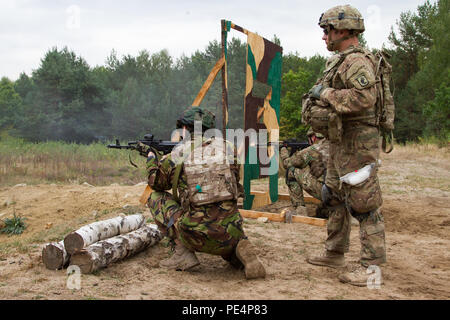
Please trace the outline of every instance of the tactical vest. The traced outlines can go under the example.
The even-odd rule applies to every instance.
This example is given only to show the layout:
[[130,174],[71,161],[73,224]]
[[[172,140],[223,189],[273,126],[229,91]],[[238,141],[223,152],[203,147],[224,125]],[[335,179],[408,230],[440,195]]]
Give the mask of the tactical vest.
[[232,153],[230,159],[226,159],[230,152],[227,153],[227,145],[225,141],[221,139],[210,139],[202,143],[199,143],[191,149],[190,153],[186,158],[183,163],[177,166],[174,179],[173,193],[177,199],[177,182],[182,168],[186,177],[187,187],[187,197],[190,204],[196,206],[205,205],[227,200],[237,200],[238,196],[238,190],[236,178],[230,167],[230,163],[234,158]]
[[[333,142],[340,142],[342,133],[343,127],[357,125],[358,123],[380,127],[383,140],[382,147],[384,152],[390,152],[393,148],[392,143],[393,135],[395,107],[389,85],[392,68],[386,59],[386,53],[379,51],[374,55],[369,51],[361,47],[351,47],[351,48],[331,58],[324,71],[322,78],[319,79],[316,84],[322,84],[324,88],[347,89],[337,73],[338,69],[348,55],[356,52],[363,53],[365,57],[371,61],[375,76],[375,85],[377,88],[377,99],[375,108],[361,110],[360,112],[349,115],[338,115],[329,108],[321,106],[320,102],[311,101],[307,93],[303,98],[302,121],[310,125],[314,131],[322,133]],[[390,141],[392,145],[386,151],[386,141]]]

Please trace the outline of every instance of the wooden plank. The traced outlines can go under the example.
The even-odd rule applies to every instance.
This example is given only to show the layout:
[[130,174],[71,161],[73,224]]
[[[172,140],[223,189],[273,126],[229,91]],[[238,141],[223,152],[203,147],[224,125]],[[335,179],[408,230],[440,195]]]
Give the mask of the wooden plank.
[[249,31],[237,25],[230,21],[230,27],[235,30],[243,33],[247,35],[248,35]]
[[270,193],[268,192],[260,192],[256,193],[250,193],[253,194],[255,196],[253,200],[252,207],[252,208],[256,208],[261,207],[268,205],[272,203],[270,199]]
[[[279,214],[259,211],[239,209],[239,211],[244,218],[249,218],[256,219],[260,217],[267,217],[270,221],[281,222],[285,222],[284,213]],[[294,215],[292,218],[292,222],[299,223],[307,224],[317,226],[326,226],[327,222],[327,219],[322,219],[310,217]]]
[[301,223],[317,226],[325,226],[327,225],[327,221],[326,219],[322,219],[304,216],[297,215],[293,215],[292,218],[292,222]]
[[150,196],[150,195],[152,192],[153,191],[151,187],[147,184],[146,188],[140,198],[140,200],[139,200],[142,205],[146,205],[147,201]]
[[[313,197],[309,196],[304,196],[304,199],[306,203],[320,204],[321,202],[321,201]],[[278,197],[279,200],[290,200],[290,195],[288,194],[279,194]]]
[[243,217],[248,218],[256,219],[260,217],[267,217],[269,220],[277,222],[284,222],[284,217],[279,214],[259,211],[249,210],[239,209],[240,212]]
[[220,70],[221,70],[225,63],[225,58],[223,55],[222,58],[217,61],[215,65],[212,69],[208,77],[204,83],[197,96],[192,104],[192,106],[199,106],[212,84],[219,71]]

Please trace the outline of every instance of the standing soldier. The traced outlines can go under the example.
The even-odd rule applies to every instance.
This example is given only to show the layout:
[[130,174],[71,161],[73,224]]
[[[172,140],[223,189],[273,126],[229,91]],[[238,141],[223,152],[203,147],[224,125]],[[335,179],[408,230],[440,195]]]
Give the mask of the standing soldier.
[[[352,215],[359,221],[361,249],[360,254],[360,265],[355,271],[339,274],[339,281],[358,286],[366,286],[368,278],[367,268],[372,265],[380,265],[386,261],[384,220],[380,208],[382,204],[381,192],[377,175],[380,146],[379,108],[380,82],[377,76],[377,60],[373,54],[359,45],[358,34],[365,31],[363,19],[359,11],[349,5],[332,7],[320,17],[319,24],[324,32],[323,38],[329,51],[339,52],[328,61],[323,76],[304,98],[302,114],[303,121],[312,126],[315,131],[322,130],[330,140],[330,155],[327,166],[326,179],[321,198],[328,207],[330,215],[327,225],[327,238],[325,244],[325,254],[309,257],[306,262],[315,265],[334,267],[345,267],[344,253],[349,251],[350,219]],[[366,168],[371,173],[362,179],[360,173],[367,172]]]
[[[315,198],[321,200],[321,192],[324,181],[329,152],[329,142],[322,134],[316,133],[310,128],[307,133],[309,143],[310,147],[297,151],[291,156],[286,148],[282,147],[280,151],[280,156],[283,166],[287,170],[286,177],[287,183],[292,204],[295,209],[295,214],[300,215],[307,215],[307,209],[305,205],[303,194],[303,190]],[[326,218],[320,205],[316,213],[316,217]]]
[[[174,150],[186,152],[180,155],[173,152],[163,157],[150,151],[147,159],[148,183],[153,190],[149,198],[147,204],[154,219],[160,230],[169,237],[175,249],[173,255],[169,258],[160,262],[160,267],[179,270],[188,270],[200,264],[195,252],[203,252],[220,256],[231,263],[233,267],[244,268],[246,279],[264,278],[266,274],[265,269],[255,252],[255,248],[245,236],[243,228],[243,219],[237,207],[237,200],[239,192],[239,166],[233,157],[234,148],[221,158],[219,152],[226,152],[225,148],[210,148],[215,142],[219,147],[224,145],[224,141],[219,138],[206,139],[201,136],[197,139],[194,135],[194,122],[199,122],[203,132],[215,127],[215,118],[213,114],[198,107],[193,107],[186,110],[177,122],[177,128],[184,130],[182,135],[187,141],[177,146]],[[230,153],[232,162],[227,160]],[[188,140],[187,136],[191,136],[193,140]],[[172,189],[172,193],[166,192]]]

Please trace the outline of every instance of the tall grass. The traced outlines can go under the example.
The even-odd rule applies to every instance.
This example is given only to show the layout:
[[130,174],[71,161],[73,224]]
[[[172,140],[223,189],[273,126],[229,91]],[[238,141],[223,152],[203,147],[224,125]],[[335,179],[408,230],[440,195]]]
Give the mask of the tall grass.
[[[146,180],[145,165],[145,159],[136,152],[123,150],[109,149],[103,143],[95,143],[88,145],[52,141],[37,143],[31,143],[19,138],[13,138],[7,135],[0,135],[0,186],[9,186],[21,183],[33,184],[46,183],[68,184],[86,182],[93,185],[108,185],[112,183],[127,184],[131,185]],[[424,139],[416,143],[396,144],[393,152],[389,154],[383,154],[382,157],[386,159],[427,159],[431,158],[436,161],[449,159],[450,147],[440,145],[428,139]],[[139,167],[135,168],[129,162],[129,155]]]
[[[129,184],[134,184],[147,179],[144,171],[145,159],[139,156],[137,152],[113,149],[107,149],[106,144],[96,143],[88,145],[52,141],[37,143],[31,143],[19,138],[14,138],[3,135],[0,139],[0,186],[9,186],[21,183],[33,184],[44,183],[81,183],[86,182],[93,185],[107,185],[112,183]],[[134,163],[138,165],[138,169],[130,165],[129,158],[130,153]]]

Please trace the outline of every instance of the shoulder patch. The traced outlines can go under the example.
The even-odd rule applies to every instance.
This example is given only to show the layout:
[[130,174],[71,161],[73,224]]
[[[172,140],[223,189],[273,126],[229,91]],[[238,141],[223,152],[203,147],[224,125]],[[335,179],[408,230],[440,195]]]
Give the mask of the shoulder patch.
[[366,68],[362,67],[352,76],[350,77],[349,81],[355,88],[360,89],[360,90],[369,88],[376,84],[376,81],[374,76],[372,72]]
[[369,83],[369,82],[364,74],[361,74],[357,76],[356,79],[361,86],[362,87],[366,87]]

